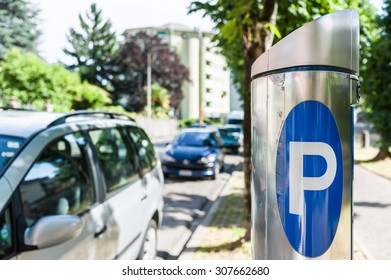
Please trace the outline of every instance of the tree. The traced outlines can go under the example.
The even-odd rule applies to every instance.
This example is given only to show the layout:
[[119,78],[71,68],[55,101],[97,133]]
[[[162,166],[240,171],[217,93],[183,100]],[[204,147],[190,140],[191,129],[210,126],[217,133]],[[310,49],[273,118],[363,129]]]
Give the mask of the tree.
[[70,45],[69,48],[64,49],[65,54],[73,58],[74,63],[66,66],[69,69],[79,72],[82,79],[99,87],[111,90],[111,82],[115,66],[113,61],[118,49],[116,33],[112,29],[112,23],[108,20],[104,22],[102,15],[102,10],[98,9],[93,3],[84,18],[80,13],[79,16],[81,31],[79,32],[72,27],[67,38]]
[[[227,58],[228,63],[234,75],[234,80],[239,83],[239,89],[243,95],[244,119],[243,123],[244,137],[244,160],[245,196],[248,226],[250,230],[251,200],[251,88],[251,66],[256,59],[270,47],[272,43],[306,22],[322,15],[346,8],[351,4],[355,7],[362,4],[354,4],[355,1],[344,1],[340,0],[328,1],[289,1],[265,0],[261,1],[253,0],[218,0],[205,2],[193,1],[190,6],[189,13],[201,11],[216,23],[215,28],[217,32],[215,38],[223,53]],[[249,239],[250,231],[248,230],[244,239]],[[363,1],[366,5],[369,1]]]
[[49,102],[54,111],[64,112],[73,109],[87,109],[99,107],[110,102],[107,92],[86,82],[81,82],[79,75],[66,70],[61,64],[50,65],[45,62],[34,54],[22,54],[18,49],[13,49],[4,56],[4,60],[0,62],[0,94],[4,105],[11,105],[11,100],[17,101],[19,104],[32,106],[32,108],[44,110]]
[[[154,116],[159,118],[163,117],[167,117],[170,109],[170,96],[167,89],[164,88],[157,84],[153,84],[151,87],[151,95],[152,100],[151,101],[152,105],[153,113]],[[146,97],[146,91],[145,93],[144,97],[145,95]]]
[[368,60],[366,69],[364,70],[363,74],[366,78],[362,84],[362,93],[364,101],[364,110],[369,121],[373,124],[375,129],[381,135],[379,154],[372,160],[379,160],[391,156],[390,150],[391,144],[391,78],[389,74],[391,70],[391,0],[384,0],[384,12],[379,21],[382,28],[381,37],[373,42],[371,56]]
[[152,83],[155,83],[168,90],[170,97],[170,106],[176,109],[178,108],[183,98],[183,93],[182,86],[185,81],[189,81],[189,71],[180,61],[176,53],[170,49],[169,45],[162,42],[160,37],[156,35],[152,36],[144,32],[139,32],[134,35],[130,33],[124,35],[124,42],[120,45],[119,55],[117,56],[118,72],[113,83],[117,100],[126,98],[126,106],[128,110],[138,112],[142,111],[145,107],[144,88],[147,83],[147,53],[151,52]]
[[38,28],[39,21],[37,17],[39,10],[35,8],[32,4],[25,0],[0,0],[0,59],[2,59],[6,52],[12,48],[17,47],[27,52],[36,52],[37,45],[41,32]]

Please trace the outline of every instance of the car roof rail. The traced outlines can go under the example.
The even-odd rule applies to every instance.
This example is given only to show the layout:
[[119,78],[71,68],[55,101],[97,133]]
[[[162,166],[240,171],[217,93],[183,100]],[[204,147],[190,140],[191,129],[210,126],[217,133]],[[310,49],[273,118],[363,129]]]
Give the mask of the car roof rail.
[[104,118],[115,119],[124,120],[128,120],[136,122],[135,119],[123,113],[116,112],[102,111],[82,110],[79,111],[76,111],[68,113],[58,118],[50,123],[47,127],[51,127],[57,125],[62,124],[66,122],[68,118],[81,116],[80,117],[86,116],[91,117]]

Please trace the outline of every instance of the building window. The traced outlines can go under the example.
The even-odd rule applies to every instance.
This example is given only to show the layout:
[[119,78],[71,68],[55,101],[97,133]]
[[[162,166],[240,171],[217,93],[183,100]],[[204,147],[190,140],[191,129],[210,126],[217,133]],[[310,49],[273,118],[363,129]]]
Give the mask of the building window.
[[206,65],[211,65],[211,61],[207,60],[206,61]]
[[211,102],[209,101],[206,102],[206,107],[211,107]]
[[206,79],[210,80],[211,79],[211,75],[210,74],[206,74]]
[[209,93],[213,92],[212,91],[210,88],[206,88],[206,92]]

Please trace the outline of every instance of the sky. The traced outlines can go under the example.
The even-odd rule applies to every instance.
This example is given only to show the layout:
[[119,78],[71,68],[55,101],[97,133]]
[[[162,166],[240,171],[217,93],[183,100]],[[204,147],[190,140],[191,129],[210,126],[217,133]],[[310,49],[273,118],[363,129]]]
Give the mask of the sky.
[[189,4],[192,0],[29,0],[41,10],[40,15],[41,22],[40,27],[43,33],[40,40],[39,53],[47,62],[52,63],[66,60],[66,57],[61,50],[67,45],[66,35],[69,34],[69,29],[72,27],[77,29],[80,26],[78,16],[80,14],[85,15],[91,4],[96,3],[98,8],[102,10],[104,20],[110,19],[113,25],[113,30],[120,34],[127,28],[154,26],[160,26],[169,23],[178,23],[193,28],[198,28],[204,31],[212,31],[213,23],[208,19],[202,17],[202,13],[187,14]]
[[[212,31],[214,24],[207,18],[203,18],[200,12],[188,15],[187,13],[191,0],[29,0],[33,3],[41,10],[40,17],[42,21],[40,27],[43,33],[39,48],[40,55],[49,63],[54,63],[60,61],[64,62],[68,60],[62,50],[67,44],[66,36],[71,27],[78,29],[79,25],[78,14],[85,15],[88,9],[92,3],[96,3],[98,8],[102,9],[102,13],[105,20],[110,19],[117,34],[121,34],[125,29],[130,28],[154,26],[160,26],[169,23],[177,23],[188,26],[190,28],[198,28],[204,31]],[[370,0],[379,10],[383,1],[381,0]]]

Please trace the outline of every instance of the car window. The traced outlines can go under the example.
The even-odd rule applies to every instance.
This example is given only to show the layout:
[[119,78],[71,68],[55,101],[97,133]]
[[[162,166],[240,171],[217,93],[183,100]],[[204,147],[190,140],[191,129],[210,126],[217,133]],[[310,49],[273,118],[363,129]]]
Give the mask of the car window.
[[23,206],[23,210],[27,225],[30,226],[38,220],[42,216],[58,214],[77,214],[84,210],[95,202],[95,193],[86,160],[85,143],[83,136],[79,133],[64,136],[50,143],[44,150],[42,154],[34,163],[22,182],[19,188]]
[[134,151],[130,147],[125,144],[123,137],[118,129],[112,128],[113,129],[93,130],[88,132],[91,138],[101,165],[105,177],[107,192],[109,193],[126,185],[138,177],[138,173],[136,167],[136,159]]
[[2,135],[0,135],[0,152],[1,150],[0,157],[0,171],[2,171],[7,162],[13,157],[20,148],[22,145],[24,141],[24,139],[20,138]]
[[157,161],[155,151],[153,145],[150,141],[146,134],[142,129],[135,127],[128,127],[127,131],[132,140],[135,145],[138,152],[140,166],[142,175],[146,173],[156,166]]
[[235,124],[239,125],[243,124],[243,120],[241,119],[228,119],[227,122],[227,124],[233,124],[237,125]]
[[178,135],[178,136],[174,141],[173,145],[184,146],[199,146],[197,147],[207,146],[208,143],[210,143],[210,133],[208,132],[183,132]]
[[11,212],[10,207],[7,207],[4,212],[0,215],[0,259],[4,259],[11,254],[14,250],[13,230],[11,217]]

